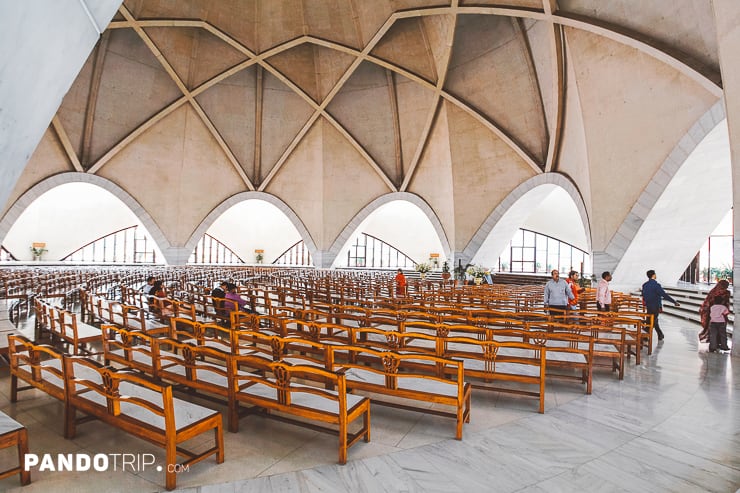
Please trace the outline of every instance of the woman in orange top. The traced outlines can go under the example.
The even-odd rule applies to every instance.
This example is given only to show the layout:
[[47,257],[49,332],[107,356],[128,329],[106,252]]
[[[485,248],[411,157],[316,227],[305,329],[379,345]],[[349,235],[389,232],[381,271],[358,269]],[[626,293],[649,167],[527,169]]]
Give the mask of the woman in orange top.
[[406,291],[407,281],[401,269],[398,269],[397,273],[395,277],[396,287],[396,296],[406,296]]
[[571,270],[569,273],[569,277],[565,280],[570,286],[573,296],[573,298],[569,300],[569,308],[574,310],[578,309],[578,294],[584,289],[579,287],[578,283],[578,279],[579,275],[577,271]]

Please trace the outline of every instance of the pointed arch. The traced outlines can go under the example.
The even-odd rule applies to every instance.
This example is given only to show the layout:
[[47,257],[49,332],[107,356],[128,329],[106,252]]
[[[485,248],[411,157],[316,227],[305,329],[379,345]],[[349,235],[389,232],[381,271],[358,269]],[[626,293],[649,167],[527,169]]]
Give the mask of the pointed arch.
[[591,247],[591,234],[589,216],[583,199],[575,184],[562,174],[554,172],[550,172],[534,176],[522,183],[507,195],[482,224],[462,252],[456,253],[455,257],[467,262],[474,258],[487,238],[494,228],[515,203],[526,194],[543,185],[553,185],[561,188],[569,195],[577,209],[584,229],[589,251]]
[[437,215],[428,203],[418,195],[408,192],[392,192],[377,198],[371,202],[355,215],[352,219],[343,229],[337,237],[327,252],[324,252],[321,264],[325,267],[332,265],[343,247],[364,220],[380,207],[392,201],[406,201],[416,206],[424,213],[431,223],[442,246],[445,256],[450,258],[451,250],[447,235]]
[[274,195],[265,192],[257,191],[245,191],[233,195],[214,208],[203,220],[195,230],[185,245],[184,249],[191,253],[197,243],[220,216],[236,204],[249,200],[262,200],[278,208],[290,221],[300,235],[313,258],[317,258],[318,251],[315,243],[310,233],[303,222],[293,209],[280,199]]
[[10,229],[23,213],[34,201],[45,193],[61,185],[72,183],[85,183],[97,186],[109,192],[124,203],[141,222],[148,232],[168,263],[173,263],[168,256],[173,247],[155,221],[138,201],[122,188],[111,181],[99,176],[82,172],[65,172],[46,178],[29,189],[14,202],[0,221],[0,242],[5,239]]

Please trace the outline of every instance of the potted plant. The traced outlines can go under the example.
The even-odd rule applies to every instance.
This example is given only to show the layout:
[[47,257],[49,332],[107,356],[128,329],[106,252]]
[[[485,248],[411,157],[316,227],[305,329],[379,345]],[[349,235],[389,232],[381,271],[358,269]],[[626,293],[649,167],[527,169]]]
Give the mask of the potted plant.
[[468,275],[472,276],[475,284],[477,285],[481,285],[484,279],[489,272],[488,270],[482,267],[475,265],[470,265],[466,272]]
[[441,276],[444,281],[445,281],[449,280],[451,276],[450,269],[448,261],[444,260],[442,267],[442,272]]
[[32,253],[34,261],[39,261],[44,253],[48,251],[45,247],[46,243],[33,243],[30,249]]
[[261,252],[260,252],[256,254],[256,263],[260,264],[262,263],[264,258],[264,254]]
[[427,273],[431,270],[431,266],[427,263],[421,262],[423,263],[419,263],[415,266],[415,270],[420,274],[421,281],[425,279]]

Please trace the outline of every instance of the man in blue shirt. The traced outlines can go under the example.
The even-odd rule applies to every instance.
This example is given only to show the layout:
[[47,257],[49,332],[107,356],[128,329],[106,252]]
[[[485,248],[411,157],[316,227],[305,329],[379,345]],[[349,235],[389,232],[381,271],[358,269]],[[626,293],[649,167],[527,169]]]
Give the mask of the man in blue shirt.
[[671,302],[676,306],[680,306],[680,304],[664,291],[662,287],[656,280],[656,273],[653,269],[647,271],[648,281],[642,285],[642,295],[644,304],[648,313],[653,315],[653,327],[656,331],[659,341],[664,340],[664,333],[661,331],[658,320],[659,315],[662,310],[662,300],[665,299]]
[[544,306],[549,309],[550,315],[564,315],[569,301],[574,298],[574,296],[568,283],[559,279],[559,271],[554,269],[551,273],[552,279],[546,283],[544,291]]

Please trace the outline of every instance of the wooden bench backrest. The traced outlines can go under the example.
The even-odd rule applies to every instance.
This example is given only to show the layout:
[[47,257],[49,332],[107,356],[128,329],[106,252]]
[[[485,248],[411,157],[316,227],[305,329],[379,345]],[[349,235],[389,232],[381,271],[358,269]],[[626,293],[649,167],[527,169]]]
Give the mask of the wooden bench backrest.
[[[290,406],[292,393],[299,392],[311,394],[336,403],[339,414],[346,415],[346,384],[344,375],[340,372],[334,372],[307,365],[291,365],[281,362],[275,362],[262,357],[251,355],[242,355],[231,358],[231,369],[233,377],[232,389],[237,400],[244,400],[240,395],[242,391],[252,385],[259,384],[275,389],[278,403],[283,406]],[[335,391],[330,391],[317,387],[301,385],[295,385],[301,381],[324,381]],[[247,367],[256,370],[255,372],[239,372],[238,369]],[[306,409],[306,416],[314,416],[320,413]]]
[[[25,337],[18,335],[8,335],[8,354],[11,374],[59,399],[64,399],[64,378],[62,364],[62,354],[51,346],[35,344]],[[59,360],[59,365],[43,365],[44,360]],[[48,379],[51,375],[54,379]]]
[[[184,385],[192,389],[202,389],[225,396],[229,396],[229,389],[231,382],[231,376],[229,372],[231,354],[210,347],[191,344],[165,338],[154,338],[153,345],[156,349],[157,358],[155,362],[154,376],[159,379]],[[217,375],[223,379],[226,384],[222,387],[214,384],[205,374]]]
[[110,362],[115,362],[130,368],[139,370],[153,376],[158,356],[153,341],[153,337],[141,331],[135,331],[104,323],[101,327],[103,334],[103,349],[105,361]]
[[[458,395],[462,395],[464,384],[464,367],[462,361],[429,354],[407,354],[355,345],[333,348],[334,351],[340,351],[350,353],[349,361],[344,361],[340,358],[334,358],[334,369],[342,368],[347,371],[353,368],[378,374],[384,376],[385,387],[392,390],[398,389],[398,378],[424,378],[458,386]],[[444,376],[451,375],[452,381]]]
[[[175,433],[174,407],[172,389],[170,385],[160,385],[136,374],[125,371],[118,371],[101,365],[95,361],[86,358],[73,356],[64,356],[64,365],[66,398],[73,405],[85,412],[90,412],[93,407],[95,410],[94,414],[105,413],[113,417],[121,416],[121,404],[126,403],[140,407],[144,409],[163,420],[164,424],[163,428],[140,422],[133,426],[139,428],[150,428],[150,431],[162,436],[166,433]],[[118,390],[124,382],[152,391],[149,395],[159,395],[156,401],[152,399],[145,399],[131,395],[127,392],[122,393]],[[106,406],[90,401],[88,393],[95,393],[106,399]],[[76,373],[84,373],[87,377],[77,377]],[[127,430],[127,425],[120,425],[122,429]],[[90,378],[89,374],[96,375]],[[85,371],[80,372],[84,367]]]

